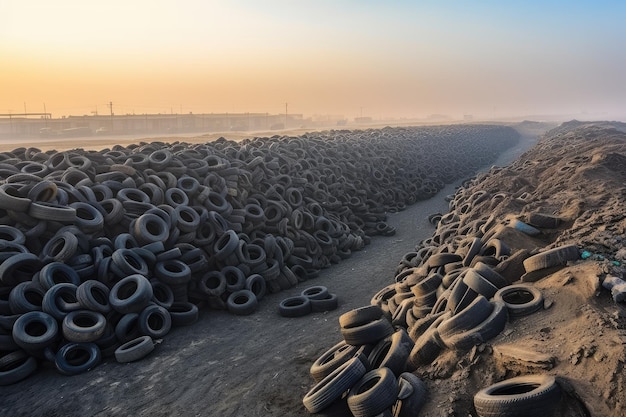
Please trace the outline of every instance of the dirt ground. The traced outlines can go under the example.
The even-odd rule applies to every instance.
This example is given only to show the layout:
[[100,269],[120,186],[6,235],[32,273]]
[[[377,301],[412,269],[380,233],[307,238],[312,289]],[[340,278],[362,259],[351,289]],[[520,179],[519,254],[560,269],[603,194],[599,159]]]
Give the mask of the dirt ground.
[[[300,400],[313,384],[308,370],[317,357],[341,339],[338,324],[338,316],[351,309],[368,304],[373,294],[393,281],[395,270],[401,257],[414,249],[417,242],[430,236],[435,228],[426,220],[429,214],[449,210],[444,197],[453,193],[458,184],[450,184],[434,198],[414,204],[404,211],[389,215],[388,223],[398,229],[394,237],[374,237],[371,244],[348,259],[321,272],[320,276],[287,291],[268,295],[261,301],[259,311],[250,316],[234,316],[225,312],[203,309],[196,325],[174,329],[149,357],[137,362],[122,365],[110,360],[87,373],[70,377],[61,375],[51,368],[38,370],[38,374],[16,384],[0,388],[0,416],[96,416],[124,415],[145,416],[295,416],[308,415]],[[300,318],[285,318],[278,315],[277,308],[281,299],[297,294],[310,285],[324,285],[339,296],[340,305],[337,310],[325,313],[316,313]],[[523,132],[522,140],[494,163],[500,166],[506,165],[536,142],[540,129]],[[333,415],[348,415],[338,410]]]

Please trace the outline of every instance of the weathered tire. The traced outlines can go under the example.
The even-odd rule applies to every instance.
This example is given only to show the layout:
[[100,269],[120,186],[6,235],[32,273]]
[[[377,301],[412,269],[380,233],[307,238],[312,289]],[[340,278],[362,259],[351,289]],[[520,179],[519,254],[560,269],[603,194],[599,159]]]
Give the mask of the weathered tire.
[[481,324],[491,313],[493,309],[493,305],[483,296],[479,295],[467,307],[451,317],[441,322],[438,327],[439,335],[445,344],[447,339],[457,334],[469,330]]
[[337,309],[338,305],[338,296],[330,292],[327,297],[323,299],[310,299],[311,307],[311,312],[322,312],[331,311]]
[[484,277],[475,270],[471,268],[466,271],[462,281],[471,289],[477,293],[483,296],[488,300],[492,298],[498,290],[498,287],[494,285]]
[[232,293],[228,298],[226,304],[229,312],[233,314],[240,315],[249,315],[255,312],[258,307],[258,301],[254,293],[248,290],[243,289]]
[[310,369],[310,374],[317,383],[322,380],[340,366],[352,358],[358,350],[358,347],[349,345],[342,340],[342,341],[336,344],[321,355],[312,365]]
[[170,313],[172,324],[175,327],[190,325],[194,323],[198,320],[199,316],[199,311],[198,307],[194,304],[189,302],[174,302],[168,310]]
[[61,262],[52,262],[42,267],[39,273],[39,283],[44,290],[50,289],[53,285],[61,283],[70,283],[79,286],[81,282],[79,276],[75,270],[69,266]]
[[138,326],[142,335],[147,335],[154,339],[159,339],[164,337],[170,331],[172,324],[170,313],[163,307],[155,304],[150,304],[139,314],[138,321]]
[[532,256],[524,260],[523,263],[526,272],[532,272],[537,270],[566,265],[568,261],[573,261],[579,259],[579,253],[576,245],[567,245],[545,251]]
[[399,391],[397,399],[394,408],[394,417],[413,417],[417,416],[427,400],[427,389],[425,383],[417,376],[409,372],[405,372],[400,375],[398,379]]
[[308,314],[312,311],[311,308],[311,301],[308,297],[304,296],[293,296],[282,300],[279,305],[279,314],[284,317],[300,317]]
[[465,332],[459,333],[446,339],[446,346],[450,348],[463,351],[471,349],[474,346],[487,341],[497,336],[504,328],[507,322],[507,309],[503,302],[496,301],[492,301],[494,308],[490,315],[479,325]]
[[265,279],[259,274],[252,274],[246,278],[245,289],[250,291],[254,294],[259,302],[265,295],[267,291],[267,285]]
[[106,318],[100,313],[89,310],[78,310],[68,313],[64,318],[62,324],[62,331],[63,335],[68,342],[83,343],[92,342],[100,338],[104,333],[106,325]]
[[160,261],[156,263],[154,270],[156,278],[167,285],[183,285],[188,283],[191,279],[191,270],[189,266],[180,260],[176,259],[169,259],[171,260]]
[[78,286],[76,290],[76,297],[82,308],[98,312],[104,314],[108,313],[111,309],[111,306],[109,302],[109,296],[110,290],[106,285],[96,280],[87,280]]
[[364,345],[376,343],[381,340],[390,335],[393,334],[394,330],[390,322],[386,318],[383,317],[354,327],[342,327],[341,332],[346,342],[351,345]]
[[398,329],[393,335],[382,340],[373,348],[368,357],[371,368],[388,368],[397,376],[404,372],[409,355],[414,346],[414,342],[408,335],[404,329]]
[[543,307],[543,295],[539,289],[530,285],[515,284],[499,289],[494,296],[494,301],[502,301],[506,306],[510,317],[519,317],[531,314],[539,310]]
[[26,378],[35,372],[37,368],[37,363],[36,359],[20,349],[6,354],[0,357],[0,386],[10,385],[18,382]]
[[379,319],[383,316],[383,312],[379,305],[368,305],[355,309],[351,310],[343,314],[339,318],[339,323],[341,328],[347,328],[361,325],[371,321]]
[[474,406],[479,417],[503,417],[552,416],[560,401],[561,391],[554,377],[549,375],[524,375],[499,382],[481,390],[474,397]]
[[126,363],[139,360],[145,357],[154,350],[154,343],[151,337],[144,335],[123,344],[115,350],[115,357],[117,362],[122,363]]
[[13,314],[22,314],[31,311],[42,311],[43,307],[42,306],[45,295],[45,290],[38,285],[36,285],[32,282],[22,282],[14,287],[9,294],[9,305]]
[[351,388],[347,398],[348,405],[354,417],[373,417],[381,413],[392,406],[396,400],[399,388],[396,378],[393,372],[388,368],[383,367],[368,372]]
[[326,377],[315,385],[303,398],[303,404],[310,413],[318,413],[330,405],[349,389],[366,373],[366,368],[358,357],[354,357],[336,369]]
[[153,295],[152,287],[149,281],[143,275],[137,274],[132,274],[121,280],[114,285],[109,294],[109,302],[112,308],[117,311],[124,314],[135,312],[139,312],[147,306]]
[[323,286],[312,286],[314,287],[309,287],[303,290],[301,293],[302,296],[305,296],[312,300],[319,300],[327,298],[329,294],[327,287]]
[[90,370],[97,366],[102,361],[101,349],[94,343],[68,343],[59,349],[55,357],[55,366],[59,372],[65,375],[76,375]]
[[59,336],[59,331],[56,319],[46,313],[38,311],[31,311],[18,317],[13,326],[12,333],[15,343],[27,352],[40,351],[49,346],[57,340]]

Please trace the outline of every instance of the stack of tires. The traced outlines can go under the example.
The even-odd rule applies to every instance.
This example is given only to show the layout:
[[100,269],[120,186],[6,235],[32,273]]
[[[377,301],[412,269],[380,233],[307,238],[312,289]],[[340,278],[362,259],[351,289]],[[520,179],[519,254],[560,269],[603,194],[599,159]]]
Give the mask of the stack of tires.
[[[517,134],[510,128],[494,126],[457,126],[441,128],[372,130],[363,132],[337,131],[299,137],[257,138],[238,143],[221,139],[213,143],[197,144],[152,142],[95,151],[75,150],[61,152],[22,147],[0,154],[0,351],[0,384],[10,384],[31,374],[37,361],[51,360],[62,373],[78,373],[93,368],[103,357],[114,356],[120,361],[136,360],[153,350],[154,340],[163,338],[172,327],[196,322],[199,306],[225,310],[237,315],[253,314],[265,293],[282,291],[318,275],[319,271],[350,256],[353,251],[362,249],[373,235],[391,235],[395,231],[385,223],[386,214],[431,195],[453,177],[468,172],[517,141]],[[336,300],[331,297],[313,304],[329,309]],[[477,159],[458,160],[463,155],[480,155]]]

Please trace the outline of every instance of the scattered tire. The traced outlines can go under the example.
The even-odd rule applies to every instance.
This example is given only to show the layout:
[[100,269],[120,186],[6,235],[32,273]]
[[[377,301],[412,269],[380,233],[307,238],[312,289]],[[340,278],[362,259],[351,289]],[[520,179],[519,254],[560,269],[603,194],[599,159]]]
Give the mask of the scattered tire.
[[151,337],[144,335],[123,344],[115,350],[115,357],[117,362],[126,363],[139,360],[145,357],[154,350],[154,343]]
[[90,370],[97,366],[101,361],[102,357],[100,349],[95,343],[68,343],[59,349],[55,357],[55,366],[58,371],[65,375],[76,375]]
[[312,309],[311,305],[311,301],[308,297],[299,295],[287,298],[281,301],[278,308],[280,315],[284,317],[300,317],[311,313]]
[[561,396],[561,391],[554,377],[549,375],[526,375],[505,380],[492,385],[479,391],[474,397],[474,405],[479,417],[497,417],[501,416],[514,417],[523,417],[531,415],[543,415],[548,416],[553,415]]
[[329,406],[345,392],[349,389],[366,373],[366,369],[362,362],[358,358],[354,357],[333,371],[329,375],[319,382],[304,396],[303,401],[304,405],[310,413],[317,413],[323,410]]
[[232,293],[229,296],[226,303],[229,312],[238,315],[249,315],[255,312],[258,307],[258,301],[254,293],[248,290],[243,289]]
[[521,284],[514,284],[498,290],[494,296],[494,301],[500,301],[504,303],[508,311],[509,316],[514,317],[519,317],[531,314],[543,308],[543,296],[540,290],[534,286]]
[[396,378],[392,371],[388,368],[383,367],[368,372],[351,388],[347,398],[348,405],[354,417],[365,417],[376,416],[392,406],[395,403],[399,389]]
[[567,245],[545,251],[530,257],[524,260],[523,263],[526,272],[531,272],[543,269],[562,266],[566,265],[568,261],[573,261],[579,259],[579,253],[577,245]]

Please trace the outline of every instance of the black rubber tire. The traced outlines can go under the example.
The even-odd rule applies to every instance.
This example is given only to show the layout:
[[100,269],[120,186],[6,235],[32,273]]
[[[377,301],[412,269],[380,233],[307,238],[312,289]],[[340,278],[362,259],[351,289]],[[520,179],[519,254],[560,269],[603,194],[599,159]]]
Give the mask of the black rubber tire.
[[506,306],[510,317],[519,317],[531,314],[543,308],[543,296],[540,290],[534,286],[521,284],[515,284],[499,289],[494,296],[494,301],[502,301]]
[[492,301],[494,308],[490,315],[479,325],[465,332],[459,333],[446,339],[445,345],[450,348],[462,351],[470,350],[473,346],[484,343],[500,334],[506,325],[508,317],[506,305],[502,302],[496,301]]
[[232,293],[244,289],[246,281],[246,277],[244,273],[240,268],[233,266],[226,266],[219,271],[224,275],[226,282],[226,291]]
[[226,289],[226,278],[221,271],[209,271],[202,276],[199,283],[199,287],[200,291],[209,296],[218,297],[225,293]]
[[172,326],[177,327],[190,325],[194,323],[198,320],[199,316],[199,311],[198,307],[194,304],[189,302],[174,302],[168,310],[170,314],[172,322]]
[[81,284],[80,278],[76,271],[71,267],[61,262],[51,262],[42,267],[39,273],[39,283],[44,290],[47,290],[56,284],[63,283],[71,283],[77,286]]
[[149,269],[146,261],[137,253],[133,249],[121,248],[116,250],[115,250],[111,256],[113,266],[117,267],[122,274],[117,274],[121,277],[137,274],[143,275],[144,277],[148,275]]
[[359,326],[350,327],[348,328],[342,327],[341,330],[342,335],[347,343],[354,346],[372,344],[376,343],[390,335],[394,332],[393,326],[391,324],[384,316],[380,318],[366,323]]
[[394,410],[394,417],[416,417],[428,399],[427,394],[427,388],[424,382],[417,376],[411,373],[407,372],[401,374],[398,379],[399,391],[397,400],[393,408]]
[[22,314],[31,311],[42,311],[42,305],[45,294],[45,290],[38,285],[36,285],[32,282],[22,282],[14,287],[9,294],[9,305],[13,314]]
[[266,280],[259,274],[252,274],[246,278],[245,289],[246,289],[254,293],[259,302],[265,295],[267,291]]
[[104,333],[106,325],[106,318],[100,313],[89,310],[76,310],[67,314],[64,318],[62,324],[62,331],[63,335],[68,342],[85,343],[92,342],[100,338]]
[[41,351],[52,344],[59,338],[59,330],[57,322],[55,318],[46,313],[38,311],[31,311],[18,317],[13,326],[12,333],[13,338],[16,344],[28,352]]
[[474,406],[479,417],[502,417],[551,416],[560,402],[561,390],[556,381],[554,376],[543,374],[537,375],[527,375],[504,380],[481,390],[474,395]]
[[567,245],[545,251],[527,258],[522,262],[527,273],[539,270],[553,267],[564,266],[569,261],[574,261],[580,258],[577,245]]
[[557,228],[560,224],[562,220],[558,216],[542,213],[536,212],[532,212],[534,213],[529,213],[528,218],[528,223],[533,226],[540,228],[544,228],[551,229]]
[[49,202],[41,202],[33,202],[28,209],[28,214],[33,218],[42,220],[66,223],[75,223],[77,218],[76,214],[76,210],[68,206]]
[[463,278],[463,282],[471,289],[478,294],[482,295],[488,300],[492,298],[498,290],[498,287],[494,285],[489,281],[472,268],[469,268],[466,272]]
[[258,307],[258,301],[254,293],[248,290],[243,289],[237,291],[230,294],[226,302],[226,305],[229,312],[236,315],[249,315],[255,312]]
[[372,417],[377,415],[390,408],[395,403],[399,389],[395,374],[389,369],[384,367],[369,371],[351,388],[347,398],[348,405],[354,417]]
[[106,315],[111,310],[111,306],[109,302],[109,296],[110,290],[106,285],[96,280],[87,280],[78,286],[76,290],[76,298],[81,307],[85,309],[95,311]]
[[145,357],[154,350],[154,343],[151,337],[144,335],[123,344],[115,350],[115,357],[117,362],[122,363],[126,363],[139,360]]
[[282,300],[279,304],[278,310],[280,315],[284,317],[299,317],[304,316],[312,312],[311,302],[309,298],[305,296],[300,295],[286,298]]
[[94,343],[68,343],[60,348],[56,354],[55,359],[55,368],[61,373],[65,375],[77,375],[89,371],[98,365],[102,360],[102,356],[100,348]]
[[393,335],[382,340],[373,348],[368,357],[368,362],[372,368],[389,368],[397,377],[405,371],[407,361],[410,353],[413,348],[414,344],[413,340],[409,337],[405,330],[401,328],[394,333]]
[[358,357],[353,357],[328,375],[314,386],[304,397],[302,401],[307,410],[311,413],[318,413],[329,406],[365,375],[366,369],[364,365]]
[[442,351],[444,346],[440,338],[436,327],[431,326],[417,338],[407,361],[407,370],[411,372],[420,367],[432,363],[439,355]]
[[172,326],[171,316],[168,310],[161,306],[154,304],[150,304],[139,314],[138,321],[138,326],[142,335],[147,335],[154,339],[160,339],[168,334]]
[[328,287],[321,286],[317,286],[309,287],[303,290],[300,295],[305,296],[312,300],[321,300],[329,297]]
[[327,298],[321,299],[310,299],[311,307],[311,311],[315,313],[316,312],[323,312],[332,311],[338,308],[338,296],[333,293],[329,293]]
[[6,354],[0,357],[0,386],[10,385],[18,382],[26,378],[35,372],[37,368],[37,363],[36,359],[20,349]]
[[440,254],[435,254],[429,257],[426,265],[430,268],[435,268],[446,265],[446,264],[458,262],[463,260],[463,257],[457,254],[451,253],[438,253]]
[[172,259],[168,260],[157,262],[154,269],[154,273],[157,279],[166,284],[171,286],[187,284],[191,279],[191,270],[189,266],[180,260],[176,259]]
[[477,272],[484,278],[499,289],[509,285],[508,281],[501,275],[497,272],[490,266],[482,262],[477,262],[472,268]]
[[132,274],[121,280],[114,285],[109,294],[109,303],[114,310],[124,314],[142,311],[148,304],[152,298],[153,294],[152,287],[149,281],[143,275],[137,274]]
[[170,286],[163,283],[156,279],[150,280],[153,291],[153,296],[151,301],[169,310],[174,302],[174,294]]
[[491,313],[493,309],[493,305],[483,296],[479,295],[464,309],[451,317],[441,322],[438,327],[439,334],[444,343],[446,339],[455,335],[471,329],[482,323]]
[[310,369],[310,373],[313,379],[317,382],[319,382],[340,366],[352,358],[358,350],[358,347],[349,345],[342,340],[342,341],[336,344],[321,355],[312,365]]
[[169,237],[169,226],[163,218],[153,213],[144,213],[136,219],[132,231],[133,235],[140,245],[144,245],[156,242],[165,242]]
[[379,319],[383,316],[383,311],[380,306],[376,305],[368,305],[355,309],[351,310],[343,314],[339,317],[339,321],[340,327],[345,328],[359,326],[366,323]]
[[14,287],[17,283],[31,280],[34,274],[41,269],[42,264],[38,257],[31,253],[19,253],[11,256],[0,264],[0,282],[4,286]]

